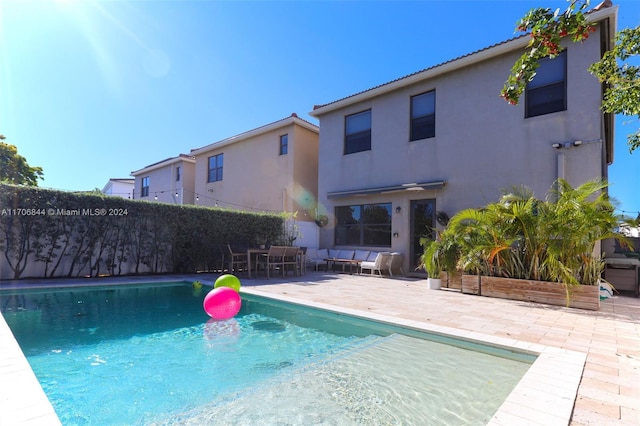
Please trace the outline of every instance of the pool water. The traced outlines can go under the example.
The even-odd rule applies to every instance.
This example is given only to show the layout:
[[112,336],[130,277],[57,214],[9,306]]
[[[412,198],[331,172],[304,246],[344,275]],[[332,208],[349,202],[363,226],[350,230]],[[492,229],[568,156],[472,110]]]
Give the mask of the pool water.
[[196,291],[188,283],[12,292],[0,292],[0,309],[64,425],[211,424],[221,425],[288,424],[442,424],[486,424],[532,363],[532,357],[442,338],[420,338],[430,336],[378,323],[243,294],[243,307],[235,318],[224,321],[211,321],[201,307],[207,288]]

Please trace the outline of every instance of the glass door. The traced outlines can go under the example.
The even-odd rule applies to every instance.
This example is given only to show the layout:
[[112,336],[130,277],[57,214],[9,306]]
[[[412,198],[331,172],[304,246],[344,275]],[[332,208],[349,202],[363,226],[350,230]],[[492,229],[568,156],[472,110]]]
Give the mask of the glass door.
[[420,263],[420,258],[423,252],[423,248],[420,244],[420,239],[424,237],[435,238],[436,211],[435,208],[435,199],[426,199],[422,200],[411,200],[411,216],[410,220],[411,234],[410,259],[410,272],[427,275],[424,270],[416,270]]

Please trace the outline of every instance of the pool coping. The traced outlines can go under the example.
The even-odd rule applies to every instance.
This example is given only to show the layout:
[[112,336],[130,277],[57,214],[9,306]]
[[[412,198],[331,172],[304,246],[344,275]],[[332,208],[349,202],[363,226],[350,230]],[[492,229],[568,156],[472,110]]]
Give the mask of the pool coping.
[[2,313],[0,313],[0,375],[2,379],[0,383],[0,425],[12,426],[16,425],[32,426],[42,425],[53,426],[62,425],[42,387],[32,370],[25,356],[14,337]]
[[[252,288],[243,287],[240,292],[333,312],[372,320],[435,334],[449,336],[468,341],[537,355],[536,359],[526,373],[487,424],[493,426],[520,424],[539,425],[569,425],[587,357],[586,353],[470,331],[347,308],[265,292]],[[59,419],[1,313],[0,314],[0,375],[4,378],[0,382],[0,424],[7,426],[30,425],[62,425]],[[184,281],[184,278],[165,278],[158,282]],[[71,287],[88,286],[85,282],[65,286]],[[103,282],[90,285],[111,285]],[[117,284],[136,284],[136,281]],[[44,285],[38,288],[53,287]],[[2,289],[11,289],[9,285]]]

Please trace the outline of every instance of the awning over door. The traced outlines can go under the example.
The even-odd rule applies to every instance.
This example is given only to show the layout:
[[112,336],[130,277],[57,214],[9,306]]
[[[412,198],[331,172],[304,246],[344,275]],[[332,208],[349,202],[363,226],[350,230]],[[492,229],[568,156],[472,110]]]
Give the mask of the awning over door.
[[391,193],[395,192],[410,191],[436,190],[444,187],[447,182],[443,180],[441,181],[437,181],[418,183],[408,183],[390,186],[359,189],[340,191],[336,191],[327,193],[327,198],[336,198],[352,196],[363,196],[375,194]]

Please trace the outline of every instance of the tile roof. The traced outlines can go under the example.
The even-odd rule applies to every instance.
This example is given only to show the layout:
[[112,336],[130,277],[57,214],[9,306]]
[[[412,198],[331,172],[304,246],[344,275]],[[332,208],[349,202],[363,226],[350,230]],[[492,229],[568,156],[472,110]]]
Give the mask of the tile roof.
[[132,176],[133,175],[140,173],[143,171],[150,171],[147,169],[153,168],[160,165],[163,165],[163,163],[174,163],[180,160],[186,160],[190,162],[195,162],[195,157],[187,154],[179,154],[178,156],[166,158],[148,165],[138,170],[131,172]]
[[243,140],[249,137],[258,135],[279,127],[291,124],[298,124],[308,129],[317,133],[319,132],[319,127],[315,124],[301,118],[294,112],[289,116],[244,132],[228,138],[215,142],[199,148],[194,148],[190,151],[192,155],[196,155],[205,151],[219,147],[226,144]]
[[436,69],[443,66],[477,54],[484,51],[490,50],[498,46],[503,45],[515,40],[525,37],[527,35],[522,35],[492,45],[458,57],[446,61],[420,70],[412,73],[373,87],[356,93],[336,100],[325,104],[314,105],[313,110],[316,110],[336,103],[380,88],[404,80],[422,73]]
[[[447,65],[455,63],[491,50],[495,50],[501,46],[505,46],[511,43],[515,44],[517,40],[521,40],[528,37],[529,33],[520,35],[472,52],[423,69],[379,85],[336,100],[325,104],[314,105],[311,115],[314,115],[314,111],[368,93],[377,91],[377,90],[403,81],[427,72],[436,70]],[[605,0],[587,12],[587,14],[593,13],[612,6],[611,0]]]

